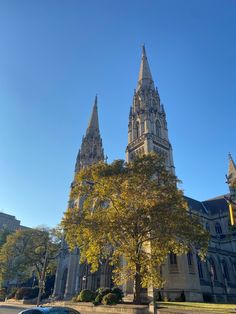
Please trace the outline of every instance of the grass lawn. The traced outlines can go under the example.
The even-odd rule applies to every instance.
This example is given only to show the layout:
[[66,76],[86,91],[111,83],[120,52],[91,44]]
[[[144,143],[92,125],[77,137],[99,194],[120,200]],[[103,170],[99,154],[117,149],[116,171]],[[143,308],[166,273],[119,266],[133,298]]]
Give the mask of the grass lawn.
[[157,302],[158,307],[163,308],[176,309],[195,310],[199,310],[199,314],[202,311],[206,312],[209,311],[209,313],[232,313],[234,309],[236,314],[236,304],[225,304],[205,303],[185,302]]

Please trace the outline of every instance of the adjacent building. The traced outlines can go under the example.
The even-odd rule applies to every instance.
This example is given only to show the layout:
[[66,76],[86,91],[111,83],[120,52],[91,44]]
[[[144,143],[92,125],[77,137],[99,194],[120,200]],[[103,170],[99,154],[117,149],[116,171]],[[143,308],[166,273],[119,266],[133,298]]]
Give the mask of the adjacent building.
[[[229,169],[228,174],[229,194],[225,196],[219,196],[202,202],[185,196],[191,214],[199,216],[203,225],[212,234],[206,261],[202,263],[194,247],[187,255],[178,256],[171,254],[166,258],[166,263],[161,266],[161,272],[166,281],[164,286],[157,295],[173,300],[178,299],[184,295],[187,301],[197,301],[236,302],[236,233],[230,225],[227,199],[236,201],[236,191],[234,182],[236,181],[236,168],[233,158],[229,155]],[[145,47],[143,47],[141,63],[137,87],[134,93],[133,100],[129,115],[128,134],[128,144],[126,150],[126,161],[131,161],[137,155],[153,152],[164,155],[167,169],[175,174],[172,147],[168,135],[166,115],[158,90],[154,84],[146,54]],[[99,287],[112,286],[110,266],[105,262],[95,274],[89,272],[89,264],[80,264],[79,249],[71,253],[67,250],[66,243],[63,243],[58,265],[54,290],[54,297],[70,298],[81,290],[86,288],[95,290]],[[97,98],[96,96],[91,118],[76,161],[75,174],[82,168],[98,161],[104,160],[104,153],[99,129],[97,105]],[[131,282],[123,287],[126,295],[133,294],[133,287]],[[72,204],[70,199],[70,206],[79,206],[80,199]]]
[[20,220],[17,220],[15,216],[11,215],[1,212],[0,213],[0,230],[5,228],[9,230],[10,231],[16,231],[18,229],[22,229],[27,227],[22,226]]

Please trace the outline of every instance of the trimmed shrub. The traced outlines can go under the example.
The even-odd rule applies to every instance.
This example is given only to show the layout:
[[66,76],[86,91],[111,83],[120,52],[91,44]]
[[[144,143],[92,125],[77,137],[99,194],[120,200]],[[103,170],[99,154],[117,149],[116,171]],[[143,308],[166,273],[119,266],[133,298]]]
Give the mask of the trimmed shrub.
[[102,300],[102,304],[107,305],[114,305],[118,303],[119,301],[116,294],[112,293],[108,293],[108,294],[104,296]]
[[95,299],[93,303],[94,305],[98,305],[101,304],[103,297],[101,294],[98,294]]
[[91,302],[95,300],[96,295],[93,291],[86,289],[85,289],[81,291],[77,299],[77,302]]
[[123,300],[122,299],[124,296],[123,291],[118,287],[113,287],[111,291],[111,293],[115,294],[116,295],[119,302]]
[[111,293],[111,289],[106,287],[104,288],[98,288],[96,291],[96,295],[101,295],[102,297],[108,294],[109,293]]

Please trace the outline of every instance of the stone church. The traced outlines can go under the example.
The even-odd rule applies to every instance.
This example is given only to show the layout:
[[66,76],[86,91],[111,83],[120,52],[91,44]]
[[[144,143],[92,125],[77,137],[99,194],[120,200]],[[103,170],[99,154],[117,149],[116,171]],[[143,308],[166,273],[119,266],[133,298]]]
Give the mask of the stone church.
[[[161,266],[161,272],[166,281],[164,286],[159,293],[162,297],[166,297],[170,300],[174,300],[184,294],[187,301],[236,302],[236,231],[230,226],[228,201],[236,202],[236,192],[234,183],[236,179],[236,165],[229,154],[229,167],[227,179],[229,187],[229,194],[220,196],[204,201],[199,201],[185,196],[190,212],[200,217],[203,225],[209,232],[211,237],[207,256],[205,262],[201,261],[194,249],[186,255],[178,256],[171,254],[167,257],[165,264]],[[126,161],[131,161],[137,155],[152,152],[161,154],[165,157],[167,168],[174,174],[175,170],[173,159],[172,147],[168,137],[168,132],[165,109],[161,102],[159,94],[152,77],[144,47],[143,46],[141,63],[138,81],[129,115],[128,132],[128,144],[126,150]],[[54,291],[54,296],[69,299],[84,288],[95,290],[99,287],[112,287],[111,269],[108,263],[103,264],[97,273],[90,273],[89,265],[80,263],[79,249],[69,253],[65,242],[63,243],[57,269]],[[97,100],[96,96],[92,112],[92,115],[78,154],[75,167],[75,174],[82,168],[95,162],[104,160],[104,152],[99,127]],[[123,288],[125,295],[131,295],[133,291],[133,284],[126,284]],[[78,204],[70,204],[70,206],[78,206]]]

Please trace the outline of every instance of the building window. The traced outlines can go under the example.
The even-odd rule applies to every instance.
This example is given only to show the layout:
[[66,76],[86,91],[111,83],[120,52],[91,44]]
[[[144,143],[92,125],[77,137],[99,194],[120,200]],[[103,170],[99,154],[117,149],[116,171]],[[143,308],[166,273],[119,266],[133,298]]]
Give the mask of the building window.
[[193,254],[191,251],[187,253],[187,257],[189,269],[189,272],[192,273],[194,272],[194,265]]
[[138,121],[136,123],[136,138],[139,138],[140,132],[140,125]]
[[218,234],[222,234],[222,230],[221,226],[219,222],[218,221],[215,225],[215,232]]
[[160,123],[157,119],[155,126],[156,131],[155,129],[156,132],[156,135],[159,137],[161,137],[161,128]]
[[208,222],[206,222],[205,227],[205,228],[210,234],[210,227]]
[[170,264],[173,265],[177,265],[177,258],[176,254],[172,253],[171,252],[169,256],[170,260]]
[[224,259],[222,262],[223,272],[223,274],[227,281],[228,279],[229,281],[229,275],[227,263]]
[[203,272],[201,260],[199,256],[197,254],[197,262],[198,270],[199,278],[202,279],[203,279]]
[[236,275],[236,262],[233,262],[233,267],[235,275]]
[[217,276],[215,264],[212,258],[211,257],[209,261],[210,265],[210,275],[212,279],[212,280],[216,281],[217,280]]
[[172,253],[170,253],[169,256],[169,268],[170,272],[178,272],[178,269],[177,258],[176,254]]

